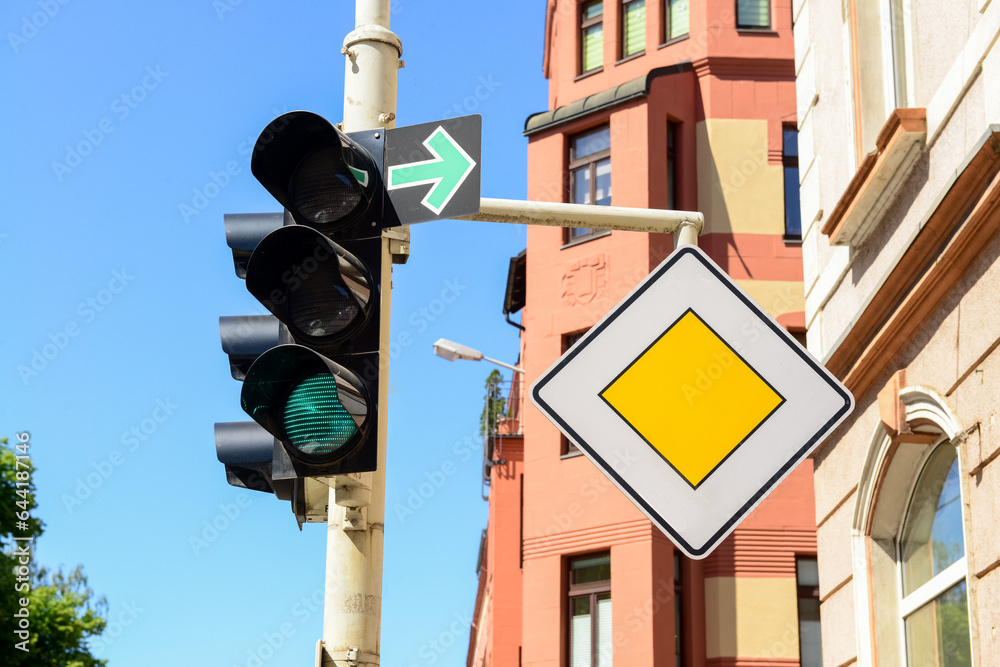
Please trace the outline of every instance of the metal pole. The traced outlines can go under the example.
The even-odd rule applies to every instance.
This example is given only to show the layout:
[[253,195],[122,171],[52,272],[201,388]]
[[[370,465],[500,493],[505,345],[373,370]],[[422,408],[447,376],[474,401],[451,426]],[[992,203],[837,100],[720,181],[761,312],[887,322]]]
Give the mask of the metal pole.
[[[383,238],[382,267],[380,374],[378,405],[378,468],[376,472],[339,478],[330,492],[328,514],[328,535],[323,636],[317,651],[317,667],[377,667],[380,662],[380,634],[384,529],[385,481],[388,387],[389,314],[391,299],[391,259],[388,238]],[[346,36],[342,52],[346,59],[343,128],[347,132],[395,127],[397,72],[401,65],[402,44],[398,37],[390,31],[390,0],[356,0],[356,28]]]
[[704,227],[704,214],[696,211],[680,211],[562,203],[482,198],[479,213],[457,218],[471,220],[523,224],[675,234],[676,245],[689,244],[696,245],[698,235]]
[[525,372],[523,368],[508,364],[504,362],[484,356],[483,355],[482,359],[495,364],[509,369],[515,372],[523,374]]

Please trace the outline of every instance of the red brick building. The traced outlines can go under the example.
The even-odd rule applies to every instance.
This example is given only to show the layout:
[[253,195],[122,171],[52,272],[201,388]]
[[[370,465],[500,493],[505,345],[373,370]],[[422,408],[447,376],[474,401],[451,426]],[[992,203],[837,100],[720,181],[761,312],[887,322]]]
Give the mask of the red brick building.
[[[819,644],[815,562],[816,536],[811,465],[800,466],[707,560],[686,559],[539,411],[522,400],[527,386],[673,250],[672,238],[664,235],[530,227],[525,254],[512,260],[505,309],[522,312],[521,363],[527,372],[510,394],[509,417],[497,426],[488,446],[489,523],[483,537],[475,618],[468,653],[469,667],[758,666],[813,665]],[[795,81],[790,0],[548,0],[543,71],[549,82],[549,109],[527,118],[529,200],[703,211],[707,224],[698,244],[789,331],[804,333],[798,194]]]

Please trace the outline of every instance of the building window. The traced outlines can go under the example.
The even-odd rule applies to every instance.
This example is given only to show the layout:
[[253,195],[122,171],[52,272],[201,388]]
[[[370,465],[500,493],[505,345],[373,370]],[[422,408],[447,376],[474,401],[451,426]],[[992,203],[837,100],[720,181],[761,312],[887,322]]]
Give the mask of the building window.
[[598,70],[602,67],[603,59],[603,13],[602,0],[592,0],[581,4],[581,38],[580,67],[581,75]]
[[646,13],[644,0],[622,0],[622,22],[621,57],[625,58],[643,53],[645,49],[645,23]]
[[798,150],[797,141],[798,130],[793,126],[782,126],[782,156],[784,187],[785,232],[784,236],[786,240],[798,240],[802,237],[799,189]]
[[820,629],[820,610],[818,568],[816,557],[801,557],[796,559],[796,573],[797,585],[800,662],[801,667],[822,667],[822,653]]
[[770,29],[770,0],[736,0],[736,15],[737,29]]
[[677,210],[677,123],[667,121],[667,209],[672,210]]
[[568,617],[569,621],[569,667],[612,667],[611,588],[610,554],[606,552],[569,559]]
[[664,33],[664,42],[669,43],[687,37],[689,32],[689,9],[688,0],[665,0]]
[[679,551],[674,551],[673,573],[674,593],[674,619],[675,641],[675,665],[679,667],[684,664],[684,655],[683,632],[684,628],[683,617],[683,576],[682,567],[683,559]]
[[903,620],[908,665],[937,665],[944,667],[971,665],[970,635],[959,469],[955,446],[945,443],[937,447],[927,459],[910,499],[899,538],[899,557],[901,576],[901,598],[900,609]]
[[[605,125],[573,137],[570,141],[570,179],[571,203],[611,206],[611,194],[610,125]],[[565,242],[605,232],[586,228],[568,228]]]

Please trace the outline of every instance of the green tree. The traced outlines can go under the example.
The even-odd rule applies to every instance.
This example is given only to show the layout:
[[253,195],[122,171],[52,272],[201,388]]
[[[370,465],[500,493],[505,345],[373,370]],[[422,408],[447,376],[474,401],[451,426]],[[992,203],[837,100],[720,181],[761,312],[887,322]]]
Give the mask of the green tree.
[[480,435],[484,436],[494,428],[498,419],[506,415],[506,399],[502,395],[502,387],[503,377],[500,371],[493,369],[487,378],[485,386],[486,392],[480,426]]
[[[96,598],[88,586],[82,568],[78,566],[67,575],[60,570],[50,572],[43,567],[24,575],[20,555],[14,550],[29,543],[33,555],[35,542],[14,541],[14,536],[38,538],[43,533],[44,525],[34,514],[36,506],[32,470],[27,459],[18,460],[16,451],[9,446],[7,438],[0,438],[0,560],[0,633],[3,643],[0,653],[0,667],[98,667],[106,665],[107,660],[98,660],[91,653],[86,640],[103,632],[106,624],[107,604],[104,598]],[[14,613],[22,608],[19,601],[28,598],[28,652],[14,648],[21,640],[14,632],[19,629]],[[21,524],[18,514],[28,512],[32,519]]]

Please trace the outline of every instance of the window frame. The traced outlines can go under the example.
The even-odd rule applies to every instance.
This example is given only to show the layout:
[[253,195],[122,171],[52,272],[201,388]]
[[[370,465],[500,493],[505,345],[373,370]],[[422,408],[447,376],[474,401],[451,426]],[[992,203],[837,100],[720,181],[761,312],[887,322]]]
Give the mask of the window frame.
[[739,23],[740,19],[740,10],[739,8],[740,0],[734,0],[735,8],[735,14],[734,18],[737,31],[756,32],[773,32],[773,9],[771,6],[771,0],[767,0],[767,25],[742,25]]
[[642,48],[633,53],[626,53],[628,27],[626,18],[627,14],[628,6],[642,1],[645,10],[649,10],[646,6],[646,0],[619,0],[618,5],[619,30],[618,41],[618,58],[616,65],[645,55],[645,40],[648,14],[644,13],[643,26],[643,33]]
[[671,6],[672,0],[662,0],[662,10],[663,20],[660,27],[661,31],[661,37],[658,49],[689,39],[690,35],[690,0],[689,1],[689,13],[688,30],[684,33],[673,38],[669,37],[670,31],[670,22],[672,10]]
[[[577,69],[578,73],[577,79],[592,75],[597,73],[603,71],[603,53],[604,33],[603,26],[604,20],[603,0],[594,0],[603,7],[600,15],[590,19],[586,19],[584,13],[584,7],[590,4],[590,0],[584,0],[578,3],[579,46],[578,51],[578,65]],[[597,67],[587,70],[584,69],[585,61],[586,39],[586,34],[588,29],[601,24],[601,41],[602,47],[600,63]]]
[[[788,242],[802,242],[801,189],[798,152],[797,142],[799,133],[797,124],[786,123],[781,125],[782,139],[782,160],[783,194],[787,200],[785,170],[794,167],[796,171],[795,185],[796,190],[795,195],[799,203],[798,210],[799,215],[798,224],[798,234],[789,234],[789,220],[788,207],[784,205],[784,228],[783,241]],[[795,132],[796,150],[795,155],[786,154],[785,147],[785,133],[790,130]]]
[[[568,188],[570,203],[580,203],[573,201],[575,190],[575,173],[589,167],[590,186],[589,197],[591,205],[597,206],[597,166],[599,162],[611,159],[611,151],[610,140],[608,147],[580,158],[575,157],[574,139],[607,128],[610,137],[610,122],[605,122],[567,136],[569,156],[566,172],[568,179]],[[572,230],[585,228],[573,228],[565,227],[563,234],[563,249],[592,239],[610,235],[610,230],[590,228],[586,233],[574,234]]]
[[572,617],[572,604],[574,600],[587,597],[590,602],[591,643],[590,658],[591,667],[598,667],[598,637],[597,626],[598,622],[597,605],[597,597],[606,594],[611,597],[611,576],[609,571],[609,579],[583,584],[572,584],[572,564],[574,560],[590,558],[607,555],[609,567],[611,562],[611,550],[604,550],[594,552],[575,554],[566,558],[566,616],[564,626],[566,630],[566,663],[570,665],[572,657],[572,634],[571,629]]

